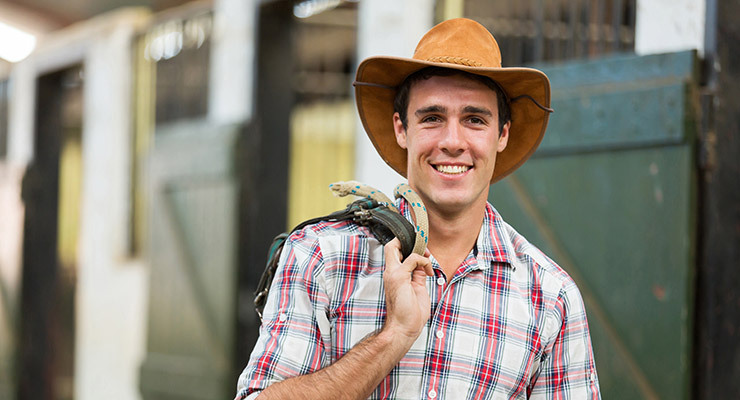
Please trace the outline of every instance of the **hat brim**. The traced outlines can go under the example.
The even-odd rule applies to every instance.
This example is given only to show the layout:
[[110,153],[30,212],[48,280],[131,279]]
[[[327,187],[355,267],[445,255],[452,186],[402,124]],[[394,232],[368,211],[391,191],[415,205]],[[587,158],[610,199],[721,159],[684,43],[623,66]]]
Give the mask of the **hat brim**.
[[[361,121],[371,141],[380,155],[387,164],[401,175],[406,177],[407,161],[407,152],[397,144],[392,121],[394,100],[397,88],[407,76],[424,68],[433,66],[454,69],[488,77],[497,82],[505,91],[509,99],[515,99],[519,96],[526,95],[545,107],[550,107],[550,87],[549,80],[543,72],[530,68],[487,68],[423,61],[414,59],[395,57],[371,57],[363,61],[357,69],[355,91],[357,107]],[[532,155],[542,141],[550,114],[525,97],[510,102],[511,120],[510,135],[506,149],[497,156],[491,183],[498,181],[518,168]]]

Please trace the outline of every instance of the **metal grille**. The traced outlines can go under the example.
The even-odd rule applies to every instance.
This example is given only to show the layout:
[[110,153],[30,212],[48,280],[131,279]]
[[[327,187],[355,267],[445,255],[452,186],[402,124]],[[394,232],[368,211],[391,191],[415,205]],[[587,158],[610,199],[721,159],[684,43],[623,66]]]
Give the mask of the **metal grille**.
[[351,98],[357,40],[356,26],[357,22],[357,4],[344,2],[331,9],[307,18],[296,18],[295,53],[296,73],[292,83],[299,103],[304,104],[313,102],[345,100]]
[[546,61],[559,61],[590,58],[610,53],[630,52],[634,50],[636,0],[521,0],[517,1],[499,0],[466,0],[464,10],[465,16],[477,20],[489,29],[495,36],[501,49],[503,66],[513,66]]
[[182,16],[169,17],[167,20],[155,25],[144,35],[145,45],[143,49],[144,57],[155,64],[155,120],[157,125],[178,120],[199,118],[205,115],[208,109],[208,82],[211,30],[213,22],[212,12],[208,9],[203,10],[199,9],[193,10],[187,9]]

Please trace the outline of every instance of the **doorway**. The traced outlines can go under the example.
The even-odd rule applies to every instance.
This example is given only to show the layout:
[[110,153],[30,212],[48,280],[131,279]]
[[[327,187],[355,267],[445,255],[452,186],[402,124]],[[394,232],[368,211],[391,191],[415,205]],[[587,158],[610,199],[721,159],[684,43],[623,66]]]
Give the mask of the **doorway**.
[[75,308],[75,294],[77,278],[77,248],[82,180],[83,67],[78,65],[40,76],[37,81],[34,150],[34,159],[29,165],[23,178],[22,193],[25,211],[22,258],[23,272],[21,287],[21,308],[18,360],[18,400],[36,398],[65,400],[74,398]]

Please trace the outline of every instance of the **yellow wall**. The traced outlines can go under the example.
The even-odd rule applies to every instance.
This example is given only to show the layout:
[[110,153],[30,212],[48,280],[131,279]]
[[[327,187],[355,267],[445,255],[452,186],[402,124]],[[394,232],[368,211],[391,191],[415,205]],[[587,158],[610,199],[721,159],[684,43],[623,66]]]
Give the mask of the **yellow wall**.
[[334,102],[322,102],[296,106],[291,116],[291,160],[289,182],[288,230],[307,218],[321,216],[345,207],[353,199],[333,197],[329,189],[329,183],[354,179],[354,138],[355,122],[352,102],[348,99]]

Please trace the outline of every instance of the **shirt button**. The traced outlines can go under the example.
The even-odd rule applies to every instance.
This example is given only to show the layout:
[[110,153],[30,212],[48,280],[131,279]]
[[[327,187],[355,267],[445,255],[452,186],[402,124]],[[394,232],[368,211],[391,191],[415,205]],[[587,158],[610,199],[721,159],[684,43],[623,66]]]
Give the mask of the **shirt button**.
[[596,378],[594,373],[592,372],[590,375],[590,380],[591,382],[595,381]]
[[287,315],[285,313],[281,313],[279,316],[279,321],[281,322],[285,322],[287,319]]
[[444,285],[446,283],[446,279],[442,277],[438,277],[436,283],[440,286]]
[[444,332],[442,330],[438,330],[435,334],[437,338],[441,339],[442,338],[444,337]]
[[436,398],[437,394],[437,392],[433,389],[428,392],[428,394],[429,398],[433,398],[432,399]]

